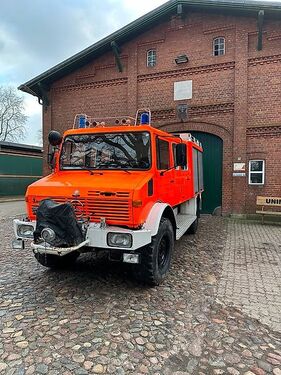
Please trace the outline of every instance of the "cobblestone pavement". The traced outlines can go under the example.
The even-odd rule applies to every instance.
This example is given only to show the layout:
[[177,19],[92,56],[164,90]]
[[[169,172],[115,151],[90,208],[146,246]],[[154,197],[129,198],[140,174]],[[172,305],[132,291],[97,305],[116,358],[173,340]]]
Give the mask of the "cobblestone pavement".
[[222,275],[218,289],[218,296],[226,303],[231,303],[250,316],[258,319],[262,322],[269,325],[274,330],[281,332],[281,227],[235,221],[230,221],[228,225],[228,235],[224,254]]
[[136,283],[126,267],[116,264],[109,264],[104,260],[97,260],[87,254],[80,257],[72,269],[61,271],[49,271],[38,265],[30,252],[12,252],[10,245],[12,237],[10,220],[0,220],[1,241],[0,268],[0,374],[11,375],[46,374],[50,375],[123,374],[185,375],[192,374],[243,374],[248,375],[281,374],[281,335],[267,326],[230,306],[220,304],[216,298],[216,291],[222,267],[223,251],[227,234],[227,219],[203,217],[196,236],[186,236],[177,243],[172,270],[166,282],[158,288],[147,288]]

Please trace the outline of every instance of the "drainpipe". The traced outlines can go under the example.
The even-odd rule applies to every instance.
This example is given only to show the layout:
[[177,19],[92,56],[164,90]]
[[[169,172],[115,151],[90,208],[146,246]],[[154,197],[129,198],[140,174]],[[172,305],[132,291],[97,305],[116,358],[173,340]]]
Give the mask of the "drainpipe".
[[123,72],[123,67],[120,56],[121,50],[120,48],[115,41],[112,41],[111,43],[111,47],[113,51],[118,69],[119,72]]
[[263,34],[264,16],[264,11],[262,10],[261,9],[258,13],[258,37],[257,50],[260,51],[262,50],[263,44]]

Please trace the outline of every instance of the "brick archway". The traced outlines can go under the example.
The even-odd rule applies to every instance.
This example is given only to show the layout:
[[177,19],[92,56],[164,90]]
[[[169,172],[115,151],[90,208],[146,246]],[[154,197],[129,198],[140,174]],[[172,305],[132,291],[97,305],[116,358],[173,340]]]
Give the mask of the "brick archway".
[[220,138],[223,142],[223,151],[222,174],[222,213],[225,215],[232,213],[232,163],[233,155],[232,138],[232,133],[227,129],[221,125],[212,123],[201,122],[191,121],[186,122],[177,122],[162,124],[156,128],[172,133],[185,132],[195,131],[197,132],[208,133],[214,135]]

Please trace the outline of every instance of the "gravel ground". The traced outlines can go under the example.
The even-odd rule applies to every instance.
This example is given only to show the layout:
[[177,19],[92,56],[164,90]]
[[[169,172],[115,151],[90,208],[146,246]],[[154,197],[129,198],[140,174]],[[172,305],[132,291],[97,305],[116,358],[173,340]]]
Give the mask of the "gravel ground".
[[173,265],[170,275],[162,286],[155,288],[148,288],[138,284],[134,279],[127,268],[119,264],[96,259],[86,254],[80,257],[72,269],[61,271],[50,271],[37,264],[30,251],[13,252],[9,244],[12,238],[11,221],[2,219],[0,223],[1,252],[0,259],[0,374],[35,374],[62,375],[81,374],[152,374],[156,375],[219,374],[248,375],[281,374],[281,334],[232,307],[223,304],[215,297],[222,269],[228,226],[228,220],[216,217],[202,217],[198,234],[186,236],[177,242]]

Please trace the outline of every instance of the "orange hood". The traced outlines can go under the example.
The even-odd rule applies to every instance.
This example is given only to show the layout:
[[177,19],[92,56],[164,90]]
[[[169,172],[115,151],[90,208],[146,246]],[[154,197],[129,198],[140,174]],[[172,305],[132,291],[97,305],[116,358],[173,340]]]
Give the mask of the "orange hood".
[[99,172],[94,170],[92,175],[89,171],[66,171],[49,175],[35,182],[28,187],[26,196],[46,196],[50,197],[55,196],[72,196],[75,191],[79,190],[80,196],[83,197],[87,197],[89,191],[97,190],[109,192],[114,191],[128,191],[132,192],[139,189],[152,178],[153,174],[148,171],[128,171],[128,173],[124,171],[117,171],[105,171]]

